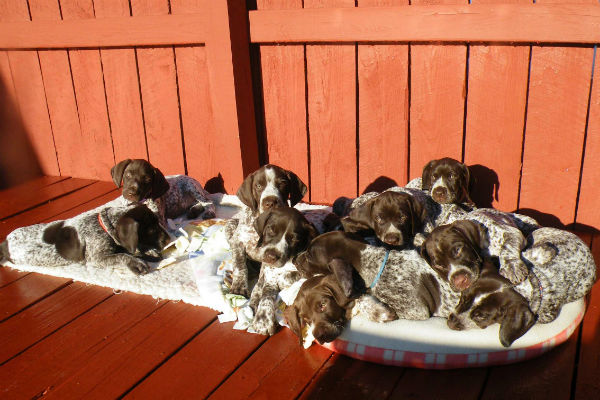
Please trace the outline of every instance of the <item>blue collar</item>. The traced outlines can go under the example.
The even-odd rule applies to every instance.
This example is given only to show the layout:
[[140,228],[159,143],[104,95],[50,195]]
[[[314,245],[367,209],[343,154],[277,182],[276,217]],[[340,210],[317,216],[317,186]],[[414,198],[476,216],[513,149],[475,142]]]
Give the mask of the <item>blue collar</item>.
[[386,253],[383,260],[378,272],[375,278],[369,287],[369,289],[372,289],[377,283],[381,276],[386,265],[387,261],[389,257],[390,249],[386,250]]

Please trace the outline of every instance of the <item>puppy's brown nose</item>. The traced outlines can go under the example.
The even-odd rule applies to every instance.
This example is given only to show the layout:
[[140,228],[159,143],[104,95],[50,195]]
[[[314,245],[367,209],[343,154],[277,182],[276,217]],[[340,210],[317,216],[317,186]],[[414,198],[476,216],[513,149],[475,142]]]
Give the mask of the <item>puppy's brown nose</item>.
[[433,190],[432,194],[432,198],[433,196],[434,200],[440,203],[443,203],[448,201],[448,192],[446,188],[441,187],[437,187]]
[[448,316],[447,324],[450,329],[457,330],[463,330],[464,328],[455,314],[450,314],[449,318]]
[[384,242],[391,245],[396,246],[401,244],[401,239],[399,234],[393,233],[389,233],[384,236]]
[[280,258],[280,254],[273,250],[266,250],[263,256],[263,261],[270,264],[277,262]]
[[462,291],[468,288],[471,284],[471,279],[467,274],[463,273],[458,273],[454,275],[453,275],[451,279],[454,286],[457,290]]
[[269,210],[277,206],[278,204],[278,199],[275,197],[266,197],[266,198],[262,200],[262,206],[265,211],[268,210]]

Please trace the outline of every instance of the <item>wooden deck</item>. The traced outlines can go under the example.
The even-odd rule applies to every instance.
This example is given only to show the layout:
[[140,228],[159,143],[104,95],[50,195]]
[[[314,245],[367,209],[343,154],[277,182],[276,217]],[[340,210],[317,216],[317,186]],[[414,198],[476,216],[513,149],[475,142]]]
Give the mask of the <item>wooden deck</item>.
[[[193,398],[230,399],[253,398],[292,399],[322,398],[501,399],[511,398],[538,399],[600,399],[600,384],[598,376],[600,360],[600,285],[596,285],[591,295],[589,308],[582,324],[567,342],[537,359],[502,367],[438,371],[381,366],[341,356],[316,345],[307,350],[300,347],[295,336],[286,328],[270,338],[231,329],[232,323],[219,324],[216,311],[179,302],[159,301],[148,296],[125,293],[114,293],[112,289],[83,284],[64,279],[0,267],[0,399],[38,398]],[[69,217],[115,198],[118,194],[111,182],[61,177],[41,177],[0,193],[0,241],[15,227]],[[600,236],[581,234],[591,246],[597,258],[600,253]]]

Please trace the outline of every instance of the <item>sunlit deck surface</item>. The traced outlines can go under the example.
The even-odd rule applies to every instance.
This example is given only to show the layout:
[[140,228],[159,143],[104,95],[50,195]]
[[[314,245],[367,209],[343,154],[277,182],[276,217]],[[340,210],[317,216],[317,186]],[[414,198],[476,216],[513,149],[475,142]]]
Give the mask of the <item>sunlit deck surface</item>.
[[[600,399],[600,285],[594,286],[584,321],[567,342],[536,359],[507,366],[440,371],[385,366],[352,359],[315,345],[306,350],[299,346],[297,338],[286,328],[270,338],[232,329],[232,323],[219,323],[216,311],[179,302],[159,301],[149,296],[115,292],[111,289],[59,278],[0,267],[0,399],[36,398],[195,398],[241,399],[246,398],[291,399],[300,398],[384,399],[389,398],[433,399]],[[119,195],[112,182],[62,177],[41,177],[0,193],[0,240],[16,227],[70,217],[111,200]],[[600,254],[600,235],[580,232],[581,237],[591,246],[597,261]]]

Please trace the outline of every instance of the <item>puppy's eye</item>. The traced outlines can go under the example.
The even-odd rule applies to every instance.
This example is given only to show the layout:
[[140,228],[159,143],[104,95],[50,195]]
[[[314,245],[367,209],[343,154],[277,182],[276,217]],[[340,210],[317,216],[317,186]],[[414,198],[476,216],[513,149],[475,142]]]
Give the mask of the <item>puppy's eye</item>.
[[255,188],[258,190],[262,189],[262,185],[260,183],[256,183],[258,184],[255,184]]
[[379,224],[383,223],[384,222],[384,218],[380,215],[377,215],[375,218],[375,222]]
[[131,177],[132,173],[131,175],[131,172],[128,172],[124,175],[127,177]]
[[453,257],[457,257],[462,253],[463,247],[462,245],[457,245],[452,249],[452,253]]
[[437,180],[438,176],[436,172],[435,174],[432,174],[432,178],[433,180]]
[[456,179],[456,174],[454,173],[450,173],[449,178],[452,179]]
[[488,316],[487,313],[484,312],[480,310],[473,310],[473,312],[471,314],[471,319],[476,322],[480,322],[486,320]]
[[327,301],[326,299],[322,299],[318,305],[319,309],[320,312],[324,312],[327,306]]

